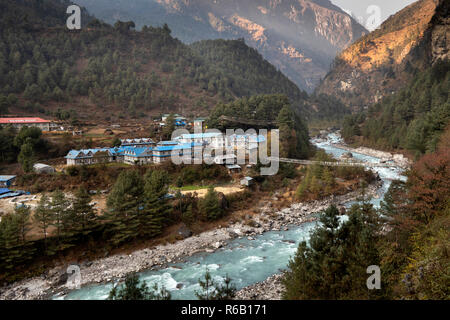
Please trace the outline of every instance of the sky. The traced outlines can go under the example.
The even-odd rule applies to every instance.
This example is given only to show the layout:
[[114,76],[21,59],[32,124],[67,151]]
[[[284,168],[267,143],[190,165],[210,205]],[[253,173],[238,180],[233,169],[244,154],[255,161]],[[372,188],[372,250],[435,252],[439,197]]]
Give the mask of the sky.
[[377,28],[380,24],[390,16],[394,14],[408,5],[416,1],[417,0],[331,0],[334,4],[338,6],[348,13],[350,13],[363,25],[369,30],[372,31]]

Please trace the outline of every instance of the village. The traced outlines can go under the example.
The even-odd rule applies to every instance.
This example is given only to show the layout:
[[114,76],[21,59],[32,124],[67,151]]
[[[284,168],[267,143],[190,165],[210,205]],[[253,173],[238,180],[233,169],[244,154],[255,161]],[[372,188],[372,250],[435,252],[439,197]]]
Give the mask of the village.
[[[255,165],[259,149],[266,139],[263,135],[249,133],[226,135],[216,130],[204,130],[206,118],[197,118],[190,121],[186,118],[177,114],[165,114],[152,123],[159,131],[166,126],[168,119],[174,119],[173,128],[178,129],[184,129],[183,132],[196,132],[194,133],[184,133],[170,140],[160,140],[156,137],[150,138],[135,138],[136,133],[131,132],[129,137],[119,138],[120,145],[109,147],[102,146],[70,150],[64,158],[64,163],[54,164],[50,161],[37,162],[33,164],[33,172],[38,175],[51,175],[59,172],[63,173],[72,168],[100,165],[115,165],[135,166],[156,165],[170,162],[176,157],[180,159],[183,164],[200,164],[204,163],[224,166],[230,175],[237,174],[237,179],[232,186],[215,188],[224,193],[240,192],[240,188],[250,187],[253,183],[253,177],[242,174]],[[36,207],[41,193],[32,195],[29,191],[17,190],[16,183],[18,176],[8,173],[0,176],[0,219],[2,214],[13,211],[17,206],[25,206]],[[47,134],[60,135],[67,130],[75,140],[85,132],[77,128],[67,127],[60,123],[35,117],[23,117],[21,118],[0,118],[0,126],[12,126],[18,131],[24,127],[35,127]],[[112,125],[104,131],[104,136],[108,136],[112,131],[121,132],[121,125]],[[207,191],[200,185],[198,190],[188,190],[192,192],[196,191],[201,196]],[[95,203],[104,203],[105,191],[100,199],[96,199]],[[239,155],[244,155],[244,159],[238,159]],[[105,209],[102,205],[97,209]]]

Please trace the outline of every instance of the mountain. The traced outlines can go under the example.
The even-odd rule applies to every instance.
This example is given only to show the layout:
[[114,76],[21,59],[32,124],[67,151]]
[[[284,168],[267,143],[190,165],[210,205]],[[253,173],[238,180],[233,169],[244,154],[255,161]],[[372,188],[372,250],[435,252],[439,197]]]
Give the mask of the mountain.
[[[133,23],[119,22],[112,26],[104,23],[84,13],[84,27],[79,31],[68,31],[65,25],[66,9],[70,2],[55,0],[32,1],[28,0],[0,0],[0,73],[0,113],[12,112],[26,114],[42,112],[47,114],[65,118],[77,114],[79,118],[111,120],[117,117],[126,118],[173,111],[193,115],[208,115],[210,109],[219,102],[228,102],[244,96],[279,93],[287,95],[297,109],[301,108],[307,95],[259,54],[256,50],[248,47],[242,40],[218,40],[197,43],[189,46],[171,36],[171,30],[166,26],[159,28],[147,27],[135,32]],[[26,17],[17,21],[16,16]]]
[[396,92],[407,84],[416,73],[426,70],[439,60],[450,58],[450,2],[445,0],[420,0],[405,8],[385,21],[380,28],[360,39],[340,54],[336,59],[331,70],[317,89],[316,93],[323,93],[337,97],[354,110],[361,110]]
[[355,142],[373,147],[394,150],[406,150],[412,155],[419,157],[425,153],[435,152],[442,133],[449,127],[450,119],[450,60],[439,60],[430,68],[416,74],[409,84],[398,92],[383,99],[380,103],[370,106],[367,112],[359,113],[346,117],[343,123],[342,135],[349,142]]
[[350,16],[328,0],[162,0],[77,0],[76,2],[88,8],[90,12],[108,22],[113,23],[117,20],[133,20],[139,28],[145,25],[162,25],[166,22],[173,31],[173,35],[184,42],[191,43],[201,40],[222,38],[227,39],[243,38],[251,47],[255,48],[270,62],[283,72],[303,90],[312,91],[326,73],[336,54],[368,32]]

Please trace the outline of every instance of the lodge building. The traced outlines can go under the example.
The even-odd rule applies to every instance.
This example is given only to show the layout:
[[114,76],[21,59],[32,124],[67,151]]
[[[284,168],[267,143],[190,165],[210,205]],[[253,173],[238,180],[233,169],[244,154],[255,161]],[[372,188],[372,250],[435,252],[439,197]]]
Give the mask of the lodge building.
[[23,127],[26,126],[31,127],[35,127],[39,128],[43,131],[49,131],[51,130],[53,126],[51,121],[36,117],[22,117],[20,118],[0,118],[0,126],[3,126],[10,125],[19,130]]
[[258,150],[259,144],[265,141],[265,136],[249,135],[239,135],[225,136],[220,133],[202,133],[198,134],[185,134],[178,137],[171,141],[163,141],[156,143],[150,139],[126,139],[122,140],[122,146],[113,148],[99,148],[79,150],[72,150],[67,154],[66,159],[67,165],[87,165],[112,162],[125,163],[133,165],[139,164],[162,163],[170,160],[173,155],[176,155],[183,159],[194,161],[202,158],[203,149],[208,146],[212,148],[224,148],[227,155],[218,155],[214,161],[217,164],[230,164],[235,162],[236,158],[235,153],[239,150],[247,152],[249,154]]

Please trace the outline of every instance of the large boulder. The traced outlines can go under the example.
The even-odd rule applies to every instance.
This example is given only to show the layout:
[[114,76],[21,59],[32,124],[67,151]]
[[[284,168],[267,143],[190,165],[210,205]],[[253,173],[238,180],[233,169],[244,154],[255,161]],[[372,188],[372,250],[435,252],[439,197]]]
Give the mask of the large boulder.
[[192,232],[184,223],[177,231],[177,234],[183,238],[184,239],[191,237],[193,233]]
[[58,286],[65,285],[67,283],[69,275],[68,274],[65,270],[61,270],[56,276],[55,279],[55,284]]
[[353,154],[351,152],[347,152],[345,153],[340,157],[343,159],[349,159],[353,158]]

